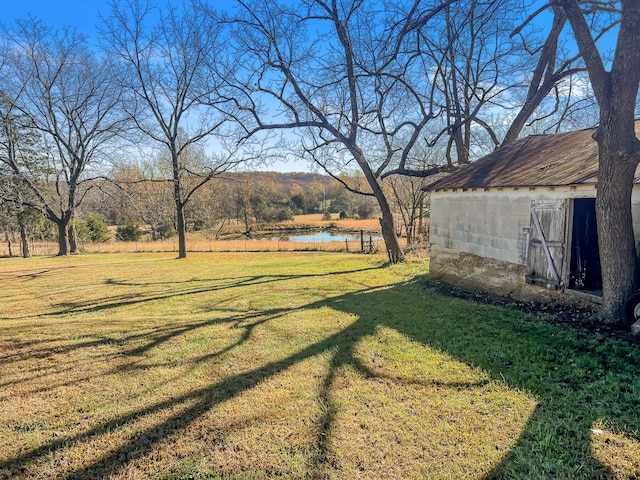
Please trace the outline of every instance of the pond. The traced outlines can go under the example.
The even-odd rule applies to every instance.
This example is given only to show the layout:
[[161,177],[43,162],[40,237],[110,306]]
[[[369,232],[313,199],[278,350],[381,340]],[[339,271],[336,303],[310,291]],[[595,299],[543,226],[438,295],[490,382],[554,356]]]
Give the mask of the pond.
[[[297,233],[288,235],[284,234],[278,235],[263,236],[258,238],[263,240],[286,241],[308,243],[322,243],[336,241],[343,241],[348,240],[349,242],[356,241],[360,241],[360,234],[341,232],[320,231],[320,232]],[[373,241],[381,240],[380,236],[365,234],[364,237],[365,242],[368,242],[370,237],[371,237]]]

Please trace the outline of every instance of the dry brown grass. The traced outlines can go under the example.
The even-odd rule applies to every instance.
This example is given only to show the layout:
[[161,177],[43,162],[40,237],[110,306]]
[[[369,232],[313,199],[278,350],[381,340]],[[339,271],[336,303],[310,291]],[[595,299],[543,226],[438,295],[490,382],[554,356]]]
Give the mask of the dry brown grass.
[[332,214],[332,220],[323,220],[323,214],[309,214],[305,215],[295,215],[292,223],[295,225],[309,225],[317,227],[325,228],[332,225],[340,229],[350,231],[357,231],[364,230],[368,232],[380,232],[380,224],[378,219],[339,219],[339,214]]
[[[322,242],[297,242],[278,240],[252,239],[217,240],[198,234],[189,234],[187,238],[187,251],[192,252],[283,252],[306,251],[343,252],[359,252],[361,247],[359,240]],[[144,252],[177,252],[177,237],[165,240],[130,242],[115,241],[104,243],[92,243],[81,245],[81,252],[88,253],[121,253]],[[50,242],[37,242],[31,253],[36,256],[42,255],[47,256],[56,255],[58,248],[56,243]],[[384,242],[380,240],[373,240],[374,251],[384,251]],[[8,250],[0,248],[0,256],[8,256]],[[369,240],[365,238],[365,249],[369,250]]]
[[[336,252],[349,251],[354,252],[359,251],[361,246],[359,241],[307,242],[296,242],[248,238],[216,240],[203,232],[187,233],[187,250],[194,252],[242,252],[317,251]],[[373,219],[358,220],[354,219],[338,220],[338,214],[334,214],[332,220],[322,220],[322,214],[296,215],[291,222],[284,222],[272,227],[276,230],[286,229],[289,225],[294,229],[312,229],[333,228],[344,231],[357,232],[363,230],[369,234],[377,234],[380,230],[379,220]],[[89,243],[80,245],[81,252],[94,253],[155,252],[177,252],[177,236],[164,240],[143,240],[136,242],[126,242],[112,241],[105,243]],[[48,256],[57,254],[58,248],[56,242],[35,242],[31,245],[32,255],[37,256]],[[9,249],[7,243],[0,243],[0,257],[9,257]],[[373,240],[375,251],[384,251],[384,243],[380,240]],[[19,244],[15,243],[12,248],[14,256],[20,256]]]

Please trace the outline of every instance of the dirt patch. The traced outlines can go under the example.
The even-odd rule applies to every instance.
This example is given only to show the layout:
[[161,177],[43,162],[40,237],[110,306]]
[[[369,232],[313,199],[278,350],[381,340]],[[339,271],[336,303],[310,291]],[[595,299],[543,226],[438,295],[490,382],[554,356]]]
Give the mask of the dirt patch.
[[565,325],[584,333],[594,335],[598,338],[613,338],[625,341],[631,344],[640,345],[640,336],[634,335],[629,331],[613,325],[604,324],[594,320],[596,313],[597,305],[589,306],[585,304],[568,304],[530,300],[524,301],[487,292],[476,291],[453,285],[441,280],[430,280],[426,288],[439,294],[472,301],[478,303],[499,306],[528,313],[543,321],[555,324]]

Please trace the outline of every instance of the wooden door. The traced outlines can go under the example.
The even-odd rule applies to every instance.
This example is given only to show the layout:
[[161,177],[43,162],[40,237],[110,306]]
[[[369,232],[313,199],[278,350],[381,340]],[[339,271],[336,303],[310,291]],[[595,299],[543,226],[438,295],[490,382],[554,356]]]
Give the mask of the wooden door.
[[527,282],[542,285],[548,288],[560,288],[563,284],[563,258],[565,246],[566,224],[566,202],[562,200],[546,200],[544,201],[533,201],[531,208],[531,221],[527,260]]

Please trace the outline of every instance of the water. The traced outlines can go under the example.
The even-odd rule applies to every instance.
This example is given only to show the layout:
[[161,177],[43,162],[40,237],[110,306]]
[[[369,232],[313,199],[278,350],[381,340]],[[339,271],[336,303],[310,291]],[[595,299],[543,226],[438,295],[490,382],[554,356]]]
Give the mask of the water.
[[[262,238],[264,239],[295,242],[312,243],[322,243],[334,241],[360,241],[360,234],[337,232],[322,231],[318,232],[300,234],[284,235],[265,237]],[[378,236],[372,236],[372,240],[376,241],[382,238]],[[370,235],[365,234],[364,236],[365,242],[368,242]]]

